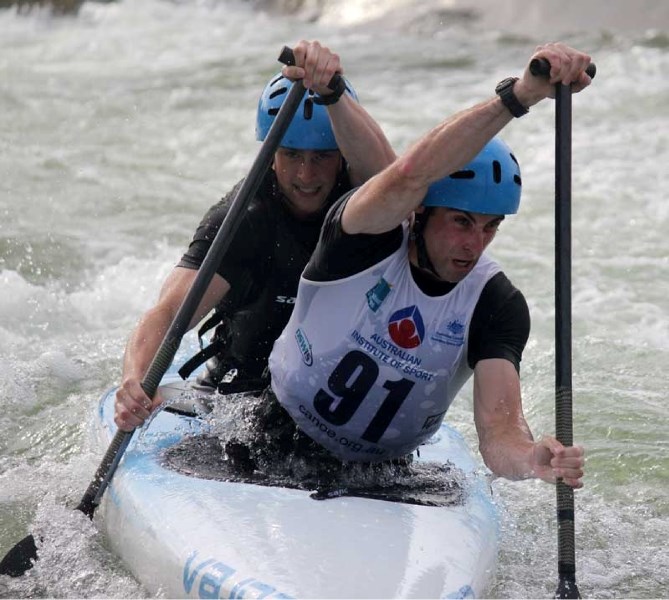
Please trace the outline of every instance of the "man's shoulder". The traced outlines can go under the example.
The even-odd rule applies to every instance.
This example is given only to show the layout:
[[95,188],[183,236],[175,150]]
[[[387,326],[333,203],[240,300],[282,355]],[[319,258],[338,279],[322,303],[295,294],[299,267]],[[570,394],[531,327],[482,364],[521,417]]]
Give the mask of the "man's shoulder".
[[352,189],[335,202],[329,211],[324,224],[318,244],[305,271],[304,276],[313,281],[333,281],[357,274],[382,261],[399,248],[403,238],[402,226],[381,234],[346,234],[341,225],[341,218],[347,202],[356,189]]
[[503,271],[499,271],[487,282],[482,291],[475,309],[474,316],[474,321],[487,323],[490,327],[501,328],[510,327],[529,332],[530,320],[530,312],[525,296],[511,281]]
[[510,361],[519,373],[522,356],[530,332],[530,317],[528,305],[523,294],[509,279],[503,271],[494,274],[486,284],[475,308],[470,327],[470,341],[467,358],[469,366],[473,368],[480,360],[488,358],[502,358]]
[[325,225],[340,227],[341,220],[344,209],[349,199],[358,188],[352,188],[345,191],[336,199],[332,203],[328,209],[325,218]]
[[503,271],[497,271],[488,281],[484,287],[481,295],[482,299],[486,298],[490,301],[497,303],[503,303],[514,298],[521,299],[525,303],[525,298],[523,294],[511,281]]
[[490,323],[510,321],[522,323],[529,323],[529,307],[523,293],[511,281],[503,271],[499,271],[488,280],[481,293],[475,309],[474,317],[477,321],[481,319]]
[[[242,179],[223,197],[209,208],[200,224],[200,228],[213,228],[218,229],[227,215],[239,193],[245,179]],[[265,187],[261,186],[254,196],[248,203],[243,215],[243,220],[249,220],[256,223],[269,220],[273,204]]]

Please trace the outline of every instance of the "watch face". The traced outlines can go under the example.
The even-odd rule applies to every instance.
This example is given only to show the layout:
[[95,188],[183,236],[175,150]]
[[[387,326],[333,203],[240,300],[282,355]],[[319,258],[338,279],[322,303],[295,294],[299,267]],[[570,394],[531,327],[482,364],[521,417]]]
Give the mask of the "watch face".
[[499,82],[494,90],[501,99],[503,104],[511,113],[515,117],[519,117],[527,113],[528,109],[521,104],[516,97],[513,91],[513,87],[518,78],[514,77],[509,77]]
[[506,78],[498,83],[495,89],[497,93],[498,92],[501,91],[509,87],[513,86],[516,80],[515,78]]

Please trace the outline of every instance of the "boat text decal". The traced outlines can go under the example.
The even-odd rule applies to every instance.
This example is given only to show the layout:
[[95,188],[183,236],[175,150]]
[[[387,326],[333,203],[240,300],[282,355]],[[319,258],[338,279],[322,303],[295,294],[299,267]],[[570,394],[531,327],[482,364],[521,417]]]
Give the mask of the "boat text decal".
[[255,598],[288,599],[293,597],[276,590],[273,586],[262,582],[254,578],[243,578],[236,569],[220,561],[211,558],[202,560],[197,559],[198,553],[194,550],[185,562],[183,572],[183,587],[186,594],[191,597],[211,599],[226,598],[238,599],[245,598]]

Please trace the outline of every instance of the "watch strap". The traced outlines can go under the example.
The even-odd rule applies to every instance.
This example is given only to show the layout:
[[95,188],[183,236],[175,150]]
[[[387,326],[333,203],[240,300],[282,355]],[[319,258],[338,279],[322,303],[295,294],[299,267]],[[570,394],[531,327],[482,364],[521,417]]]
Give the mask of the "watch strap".
[[528,113],[530,110],[520,103],[513,90],[515,82],[518,81],[518,77],[511,77],[501,81],[496,87],[495,90],[504,105],[514,117],[518,118]]
[[346,83],[343,77],[337,77],[337,82],[331,94],[324,96],[316,95],[313,99],[314,103],[317,104],[327,106],[332,105],[339,101],[346,89]]

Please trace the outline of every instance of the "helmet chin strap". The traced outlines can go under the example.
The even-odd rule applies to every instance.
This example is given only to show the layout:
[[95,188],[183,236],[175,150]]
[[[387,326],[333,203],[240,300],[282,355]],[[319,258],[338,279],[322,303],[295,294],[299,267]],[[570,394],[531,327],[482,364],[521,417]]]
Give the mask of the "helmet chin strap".
[[418,265],[420,269],[428,270],[438,278],[439,278],[439,274],[437,273],[427,252],[425,241],[423,234],[424,229],[428,219],[432,211],[432,207],[426,207],[423,213],[417,214],[415,216],[411,236],[416,246]]

